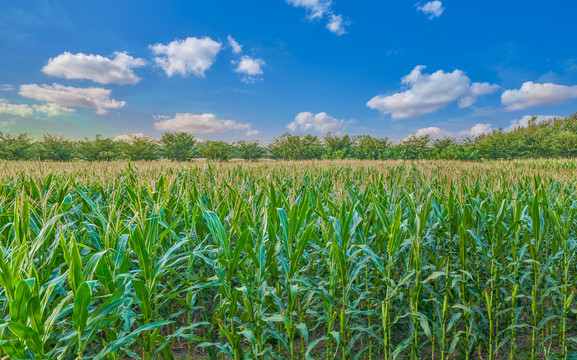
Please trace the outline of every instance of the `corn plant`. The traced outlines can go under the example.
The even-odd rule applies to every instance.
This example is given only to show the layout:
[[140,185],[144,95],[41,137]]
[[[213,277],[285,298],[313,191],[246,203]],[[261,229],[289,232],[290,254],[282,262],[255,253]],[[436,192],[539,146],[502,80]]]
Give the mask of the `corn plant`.
[[444,359],[573,359],[577,351],[577,160],[524,160],[472,163],[452,161],[374,161],[182,163],[54,163],[30,162],[4,163],[0,170],[0,357],[14,359],[167,359],[205,357],[212,360],[271,359]]

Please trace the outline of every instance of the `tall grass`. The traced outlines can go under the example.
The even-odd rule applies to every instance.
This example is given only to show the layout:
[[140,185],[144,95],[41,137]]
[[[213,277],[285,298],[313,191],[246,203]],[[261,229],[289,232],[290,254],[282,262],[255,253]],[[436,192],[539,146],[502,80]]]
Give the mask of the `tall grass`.
[[34,162],[0,163],[0,355],[15,359],[146,359],[197,358],[200,351],[209,359],[536,359],[570,359],[577,355],[577,160],[530,161],[471,163],[440,161],[402,162],[297,162],[212,164],[134,163],[66,164]]

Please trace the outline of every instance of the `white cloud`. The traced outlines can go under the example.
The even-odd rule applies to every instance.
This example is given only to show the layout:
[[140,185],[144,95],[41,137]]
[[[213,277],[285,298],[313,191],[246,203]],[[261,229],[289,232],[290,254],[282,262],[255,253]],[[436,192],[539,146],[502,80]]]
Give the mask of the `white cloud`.
[[33,99],[57,104],[61,106],[76,106],[96,109],[96,113],[102,115],[108,113],[108,109],[118,109],[125,105],[125,101],[117,101],[110,98],[111,90],[96,87],[84,88],[78,88],[60,85],[59,84],[47,85],[27,84],[29,85],[21,85],[19,95]]
[[29,117],[40,116],[53,117],[60,116],[75,112],[74,109],[64,107],[57,104],[51,103],[40,105],[36,104],[32,105],[24,104],[12,104],[3,99],[0,99],[0,114],[7,114],[20,117]]
[[259,134],[259,131],[257,130],[248,130],[246,133],[247,136],[251,136]]
[[265,61],[261,59],[257,58],[256,59],[245,55],[238,61],[232,61],[232,63],[237,65],[235,71],[243,76],[243,82],[253,83],[256,79],[256,77],[264,73],[262,68],[266,65]]
[[308,12],[309,18],[313,19],[318,18],[322,18],[330,9],[332,5],[332,0],[287,0],[288,3],[296,7],[304,7]]
[[475,137],[483,134],[487,134],[493,131],[492,125],[487,123],[479,123],[468,129],[460,131],[453,131],[436,127],[429,127],[420,129],[416,131],[415,136],[422,136],[429,135],[433,139],[441,139],[450,137],[460,139],[468,137]]
[[34,110],[31,106],[24,104],[12,104],[3,99],[0,99],[0,114],[7,114],[20,117],[29,117],[34,114]]
[[333,1],[331,0],[287,0],[287,3],[296,7],[304,7],[307,11],[307,16],[309,20],[329,18],[326,27],[326,28],[333,33],[340,36],[346,33],[345,27],[349,22],[344,20],[342,15],[335,14],[332,9]]
[[65,52],[55,57],[50,59],[47,65],[43,67],[42,71],[49,75],[69,79],[86,79],[103,84],[110,84],[112,83],[121,85],[138,83],[141,79],[133,72],[133,68],[142,67],[148,63],[143,59],[131,57],[125,52],[118,52],[114,53],[114,58],[109,58],[98,55],[78,53],[79,54],[73,54],[69,52]]
[[128,133],[130,134],[125,134],[117,136],[112,139],[114,141],[123,142],[131,144],[137,139],[142,139],[147,140],[154,143],[160,144],[159,140],[149,136],[147,136],[142,133]]
[[263,73],[262,67],[267,64],[261,59],[255,59],[248,56],[243,56],[240,61],[235,71],[239,73],[252,76],[257,75],[262,75]]
[[189,37],[184,40],[175,40],[166,45],[160,44],[150,45],[149,47],[156,56],[154,60],[159,67],[162,68],[169,77],[178,74],[185,76],[192,74],[199,77],[204,77],[207,70],[214,64],[217,55],[222,48],[222,44],[207,37],[199,38],[193,37]]
[[455,132],[437,127],[428,127],[424,128],[418,129],[414,135],[417,136],[423,136],[428,135],[432,138],[435,139],[439,139],[449,137],[455,137]]
[[445,9],[443,6],[441,1],[435,0],[436,1],[431,1],[421,6],[422,5],[417,5],[417,10],[423,12],[429,19],[433,19],[441,16],[443,13]]
[[48,117],[55,117],[60,116],[71,113],[75,113],[77,110],[59,105],[55,103],[46,103],[48,104],[38,105],[36,104],[32,106],[36,112],[44,114]]
[[0,124],[1,127],[5,127],[11,125],[16,125],[17,123],[15,119],[11,119],[8,121],[1,121]]
[[[469,129],[458,131],[453,131],[436,127],[428,127],[417,130],[414,135],[419,136],[429,135],[433,139],[441,139],[449,137],[460,139],[468,137],[476,137],[483,134],[489,134],[496,130],[491,123],[478,123]],[[510,121],[510,125],[502,130],[506,133],[510,132],[518,128],[527,128],[531,120],[534,119],[536,124],[553,119],[558,118],[558,116],[550,115],[528,115],[523,117],[520,119],[515,119]]]
[[9,84],[0,84],[0,91],[6,91],[6,92],[15,90],[14,86]]
[[510,126],[504,129],[505,132],[510,132],[517,128],[526,128],[529,126],[529,122],[535,117],[535,124],[536,124],[553,119],[557,118],[557,116],[551,115],[527,115],[519,119],[515,119],[510,122]]
[[229,46],[231,47],[233,53],[238,54],[240,54],[242,51],[243,46],[238,43],[231,35],[228,35],[228,38],[227,38]]
[[329,132],[338,133],[344,130],[350,124],[355,122],[351,120],[340,120],[333,117],[324,112],[316,114],[309,112],[301,112],[296,116],[294,121],[287,125],[287,129],[294,132],[299,131],[306,131],[313,130],[320,133],[327,133]]
[[421,65],[416,67],[402,79],[401,83],[409,87],[408,90],[388,96],[384,95],[375,96],[366,105],[371,108],[379,110],[383,114],[390,114],[393,120],[413,118],[436,111],[459,99],[459,106],[462,108],[470,106],[475,102],[477,97],[494,92],[500,87],[486,83],[472,83],[462,70],[458,70],[448,73],[440,70],[430,74],[423,74],[422,70],[427,67]]
[[506,110],[510,111],[521,110],[536,106],[555,105],[573,99],[577,99],[577,86],[570,86],[558,85],[551,83],[546,83],[542,84],[529,81],[524,83],[520,89],[508,90],[504,91],[501,97],[501,103],[506,106]]
[[470,129],[468,131],[469,135],[473,137],[475,137],[484,134],[488,134],[492,132],[494,130],[491,124],[487,123],[483,124],[484,123],[478,123]]
[[346,33],[345,27],[345,23],[343,19],[342,15],[338,15],[332,14],[334,15],[331,15],[330,19],[326,27],[333,33],[340,36]]
[[117,136],[112,139],[115,141],[119,141],[128,142],[132,140],[134,138],[143,138],[146,136],[142,133],[134,133],[130,134],[125,134]]
[[158,130],[187,132],[194,134],[198,134],[217,133],[232,130],[245,130],[247,135],[254,135],[259,132],[255,132],[252,128],[251,124],[238,123],[232,120],[226,120],[218,119],[216,115],[208,113],[203,114],[177,113],[174,118],[160,117],[156,117],[157,122],[154,123],[154,127]]

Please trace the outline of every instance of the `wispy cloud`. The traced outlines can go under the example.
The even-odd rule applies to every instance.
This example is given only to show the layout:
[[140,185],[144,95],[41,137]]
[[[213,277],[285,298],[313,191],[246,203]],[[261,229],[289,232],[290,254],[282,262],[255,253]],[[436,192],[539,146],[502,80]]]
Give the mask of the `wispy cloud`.
[[242,52],[243,46],[238,43],[231,35],[228,35],[227,39],[228,41],[228,43],[231,48],[233,53],[235,54],[239,54]]
[[75,110],[70,108],[64,107],[54,103],[42,104],[35,104],[31,105],[27,104],[16,104],[10,103],[4,99],[0,99],[0,114],[7,114],[19,117],[36,117],[41,116],[52,117],[61,116],[75,112]]
[[349,25],[349,21],[344,19],[342,15],[336,14],[332,8],[333,4],[333,0],[286,0],[287,3],[295,7],[304,7],[307,11],[307,18],[310,20],[326,19],[327,23],[326,28],[333,33],[339,36],[347,33],[345,27]]

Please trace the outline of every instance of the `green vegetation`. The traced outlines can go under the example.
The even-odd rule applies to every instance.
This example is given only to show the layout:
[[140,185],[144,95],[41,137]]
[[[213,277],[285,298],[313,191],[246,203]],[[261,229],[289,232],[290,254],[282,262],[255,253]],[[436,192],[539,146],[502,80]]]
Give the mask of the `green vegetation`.
[[146,359],[199,358],[194,349],[204,349],[206,359],[571,359],[577,351],[577,160],[518,160],[506,162],[406,161],[330,161],[320,162],[224,163],[138,162],[88,163],[0,162],[0,357],[15,359]]
[[528,127],[521,127],[506,132],[502,129],[470,139],[457,140],[452,138],[433,139],[429,136],[410,136],[397,143],[392,143],[386,138],[379,139],[368,135],[351,136],[326,134],[323,138],[312,135],[297,135],[286,133],[276,138],[264,148],[258,141],[241,141],[231,144],[221,141],[207,141],[201,144],[192,135],[185,133],[164,133],[159,141],[146,137],[130,136],[122,141],[116,141],[98,136],[93,140],[86,139],[75,143],[60,136],[46,135],[39,141],[34,142],[27,134],[15,135],[0,133],[0,159],[16,160],[39,159],[58,161],[81,159],[92,161],[99,160],[129,159],[134,161],[141,160],[156,160],[163,158],[178,161],[188,161],[197,157],[223,161],[235,158],[247,160],[257,160],[263,158],[286,160],[336,159],[383,160],[401,159],[405,160],[428,159],[463,160],[534,158],[571,158],[577,156],[577,114],[564,119],[553,119],[537,123],[536,118],[530,121]]
[[212,160],[222,161],[226,161],[232,158],[233,154],[233,149],[231,145],[223,141],[206,141],[199,146],[199,152],[202,158],[206,158]]
[[192,159],[196,156],[197,149],[196,148],[196,140],[191,134],[180,132],[182,133],[163,133],[161,140],[163,153],[165,157],[171,160],[182,161],[188,161]]
[[257,141],[250,142],[246,141],[237,141],[235,145],[237,156],[242,159],[250,161],[255,161],[259,159],[264,157],[266,153],[266,149],[260,146],[259,142]]
[[309,134],[303,136],[299,135],[294,135],[287,133],[285,133],[278,138],[275,138],[269,146],[269,149],[273,157],[277,159],[289,160],[305,160],[318,159],[322,158],[325,149],[323,147],[319,138],[316,136]]
[[72,159],[73,155],[74,148],[74,144],[69,140],[61,136],[57,136],[53,135],[45,134],[41,142],[37,144],[38,158],[42,160],[59,161],[68,161]]
[[123,158],[135,161],[141,160],[145,160],[149,161],[158,159],[160,154],[160,149],[158,143],[152,139],[147,137],[142,137],[131,135],[128,140],[120,142],[118,146],[119,152]]
[[120,143],[116,142],[111,139],[104,139],[98,134],[93,141],[87,138],[83,141],[78,142],[76,146],[76,151],[79,157],[82,159],[90,161],[106,161],[113,160],[119,157],[119,147]]

